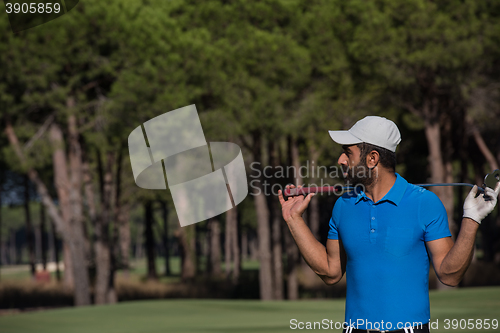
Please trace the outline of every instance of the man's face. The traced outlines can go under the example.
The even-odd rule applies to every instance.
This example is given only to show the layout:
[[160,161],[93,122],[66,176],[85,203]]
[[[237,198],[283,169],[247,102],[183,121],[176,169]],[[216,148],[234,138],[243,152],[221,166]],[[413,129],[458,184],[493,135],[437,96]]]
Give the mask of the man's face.
[[353,145],[345,146],[342,147],[344,151],[338,159],[338,163],[341,167],[346,183],[352,186],[363,185],[365,188],[370,185],[374,182],[374,176],[371,169],[369,169],[366,163],[366,155],[361,159],[361,151],[357,145]]

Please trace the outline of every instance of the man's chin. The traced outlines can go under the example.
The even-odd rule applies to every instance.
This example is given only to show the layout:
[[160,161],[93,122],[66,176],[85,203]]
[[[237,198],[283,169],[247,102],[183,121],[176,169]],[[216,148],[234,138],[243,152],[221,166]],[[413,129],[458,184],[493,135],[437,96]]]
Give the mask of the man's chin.
[[366,181],[362,180],[357,180],[350,178],[345,178],[344,181],[346,186],[355,187],[360,186],[365,187]]
[[353,180],[354,179],[348,178],[344,178],[345,185],[347,186],[351,186],[353,187],[357,185],[358,183]]

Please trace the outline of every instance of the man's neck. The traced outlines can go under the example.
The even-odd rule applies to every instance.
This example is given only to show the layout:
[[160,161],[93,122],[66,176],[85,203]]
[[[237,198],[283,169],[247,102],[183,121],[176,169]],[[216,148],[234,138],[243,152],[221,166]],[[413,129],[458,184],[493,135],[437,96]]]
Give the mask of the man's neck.
[[397,178],[394,172],[390,172],[385,170],[377,170],[375,175],[375,179],[373,183],[365,189],[365,195],[369,198],[375,203],[382,199],[390,190],[393,186]]

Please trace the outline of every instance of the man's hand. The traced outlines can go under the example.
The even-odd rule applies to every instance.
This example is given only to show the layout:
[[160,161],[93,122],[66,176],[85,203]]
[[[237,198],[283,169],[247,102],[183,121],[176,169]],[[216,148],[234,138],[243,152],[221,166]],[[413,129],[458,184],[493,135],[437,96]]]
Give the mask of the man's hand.
[[[284,200],[283,194],[281,190],[279,192],[279,200],[282,207],[282,215],[285,221],[289,222],[293,220],[298,217],[301,217],[308,205],[311,199],[316,193],[310,193],[304,199],[304,195],[300,195],[292,197],[289,197],[287,201]],[[285,189],[292,189],[296,187],[293,185],[287,185]]]
[[476,197],[478,189],[476,184],[472,189],[465,200],[463,208],[464,212],[463,217],[465,218],[469,218],[480,224],[483,219],[493,210],[497,202],[497,198],[499,194],[500,190],[500,181],[494,190],[488,187],[485,188],[485,192]]
[[[345,252],[339,240],[327,239],[326,247],[317,240],[303,219],[302,216],[315,193],[310,193],[305,198],[301,195],[290,197],[285,202],[282,191],[279,191],[279,198],[282,208],[282,214],[287,224],[291,234],[297,245],[301,254],[306,262],[317,275],[327,284],[335,284],[341,279],[345,270],[346,257]],[[285,189],[294,189],[295,185],[287,185]]]

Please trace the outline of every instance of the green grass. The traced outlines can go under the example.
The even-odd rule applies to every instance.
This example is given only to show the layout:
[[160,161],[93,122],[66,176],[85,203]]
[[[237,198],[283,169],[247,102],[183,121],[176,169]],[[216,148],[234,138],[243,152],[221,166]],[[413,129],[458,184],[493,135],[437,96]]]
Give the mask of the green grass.
[[0,269],[0,281],[8,281],[12,280],[16,281],[23,280],[27,280],[31,278],[30,270],[30,266],[28,265],[10,265],[8,266],[1,266]]
[[[324,319],[342,322],[344,318],[344,299],[288,302],[233,301],[223,300],[170,300],[127,302],[109,306],[96,306],[80,308],[69,308],[11,315],[0,317],[0,332],[5,333],[60,333],[133,333],[200,332],[290,332],[290,319],[306,322],[320,321]],[[489,287],[487,288],[472,288],[437,292],[431,291],[431,306],[432,322],[438,321],[440,328],[431,332],[450,332],[444,328],[444,319],[500,319],[500,287]],[[466,329],[466,332],[492,332],[500,330],[488,330]]]

